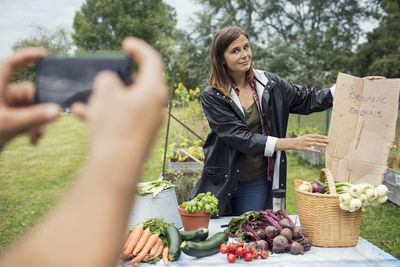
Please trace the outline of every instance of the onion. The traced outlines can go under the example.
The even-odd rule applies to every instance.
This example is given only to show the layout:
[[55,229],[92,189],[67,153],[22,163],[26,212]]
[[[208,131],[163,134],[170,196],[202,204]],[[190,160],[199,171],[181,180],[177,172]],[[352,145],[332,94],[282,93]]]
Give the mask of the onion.
[[325,191],[323,187],[323,186],[316,182],[313,182],[311,183],[312,187],[312,192],[315,193],[319,193],[323,194]]

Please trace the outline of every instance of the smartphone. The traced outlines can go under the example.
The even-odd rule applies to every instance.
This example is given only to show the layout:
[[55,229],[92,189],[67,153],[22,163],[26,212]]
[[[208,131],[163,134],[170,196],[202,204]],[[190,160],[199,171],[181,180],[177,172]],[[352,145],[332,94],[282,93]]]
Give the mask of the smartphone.
[[107,70],[115,72],[126,85],[130,84],[133,71],[133,63],[131,59],[125,55],[114,55],[110,56],[92,55],[87,55],[83,56],[72,57],[64,56],[52,56],[44,57],[38,61],[37,66],[35,103],[45,103],[49,102],[56,103],[64,108],[68,108],[75,102],[80,102],[87,103],[93,88],[93,82],[94,78],[100,71]]

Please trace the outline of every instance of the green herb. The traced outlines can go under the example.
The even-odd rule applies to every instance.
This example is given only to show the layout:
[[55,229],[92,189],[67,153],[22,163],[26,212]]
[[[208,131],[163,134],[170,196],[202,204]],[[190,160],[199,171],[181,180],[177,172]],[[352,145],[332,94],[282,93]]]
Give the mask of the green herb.
[[168,244],[166,236],[166,228],[171,225],[175,225],[173,223],[165,222],[163,218],[151,218],[141,223],[143,227],[143,229],[148,229],[151,233],[152,234],[157,234],[161,239],[164,246],[168,246]]
[[214,214],[214,213],[218,213],[218,200],[215,196],[210,193],[212,192],[208,192],[206,193],[202,193],[198,194],[195,198],[188,202],[183,202],[182,205],[185,209],[187,212],[194,213],[194,212],[203,210],[207,213]]
[[155,197],[161,192],[164,190],[174,187],[175,186],[168,181],[162,180],[162,178],[161,176],[158,180],[147,182],[142,182],[138,183],[137,188],[137,192],[140,194],[153,194],[153,197]]

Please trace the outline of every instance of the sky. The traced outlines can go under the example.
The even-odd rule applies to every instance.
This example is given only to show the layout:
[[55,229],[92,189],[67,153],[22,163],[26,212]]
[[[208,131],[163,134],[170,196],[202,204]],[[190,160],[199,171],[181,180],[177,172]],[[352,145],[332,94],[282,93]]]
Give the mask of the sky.
[[[29,37],[33,30],[35,25],[43,26],[51,30],[59,26],[67,27],[72,33],[72,24],[75,13],[86,0],[0,0],[0,59],[12,53],[11,46],[17,41]],[[178,22],[178,28],[183,29],[189,25],[189,17],[195,12],[197,7],[192,0],[163,0],[176,9]]]

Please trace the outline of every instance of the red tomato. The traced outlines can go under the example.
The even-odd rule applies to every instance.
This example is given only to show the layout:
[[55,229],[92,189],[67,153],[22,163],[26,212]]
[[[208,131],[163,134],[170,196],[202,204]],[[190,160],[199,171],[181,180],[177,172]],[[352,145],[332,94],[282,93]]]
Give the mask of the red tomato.
[[236,243],[236,247],[242,247],[245,245],[241,242],[239,241]]
[[260,256],[260,258],[265,259],[268,257],[268,252],[265,250],[261,250],[259,254]]
[[231,253],[228,253],[227,256],[228,262],[231,263],[235,262],[236,258],[235,254]]
[[240,247],[237,247],[234,253],[238,256],[241,257],[245,254],[244,253],[243,247],[239,246]]
[[223,242],[220,246],[220,253],[224,254],[228,253],[228,246],[224,243]]
[[253,255],[257,255],[258,254],[258,250],[257,249],[253,247],[252,249],[251,247],[251,252]]
[[251,252],[251,249],[248,247],[243,247],[243,251],[244,253]]
[[230,243],[228,246],[228,252],[232,252],[235,251],[236,247],[234,243]]
[[248,252],[247,252],[244,257],[244,260],[249,262],[253,260],[253,256],[252,253]]

